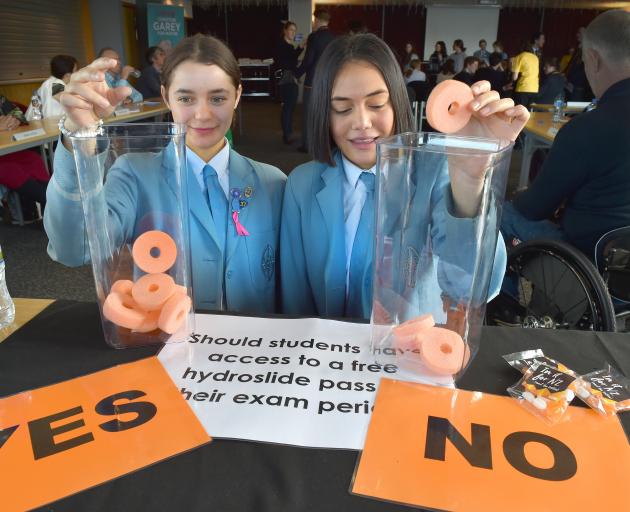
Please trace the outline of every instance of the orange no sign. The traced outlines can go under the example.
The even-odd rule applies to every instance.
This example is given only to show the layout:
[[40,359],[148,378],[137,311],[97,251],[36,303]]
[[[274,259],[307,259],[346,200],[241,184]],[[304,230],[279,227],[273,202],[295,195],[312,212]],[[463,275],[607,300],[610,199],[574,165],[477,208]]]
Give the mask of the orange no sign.
[[454,511],[479,511],[490,512],[546,510],[630,510],[630,497],[627,493],[627,476],[630,472],[630,446],[617,418],[605,419],[589,409],[570,407],[568,421],[551,427],[521,408],[512,398],[382,379],[379,389],[365,445],[355,477],[352,493],[430,508]]
[[0,483],[1,509],[5,511],[29,509],[55,500],[125,474],[210,441],[209,437],[158,360],[153,357],[50,386],[0,399],[0,466],[2,473]]

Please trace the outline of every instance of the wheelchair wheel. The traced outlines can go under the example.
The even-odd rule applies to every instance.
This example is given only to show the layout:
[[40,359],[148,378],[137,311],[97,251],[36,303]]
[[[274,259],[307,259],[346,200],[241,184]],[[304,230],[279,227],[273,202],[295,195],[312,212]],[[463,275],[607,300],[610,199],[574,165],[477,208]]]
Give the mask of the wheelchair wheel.
[[489,325],[516,326],[528,328],[570,329],[602,331],[616,331],[614,308],[606,287],[595,266],[577,249],[563,242],[548,240],[524,242],[509,252],[506,274],[502,290],[498,297],[488,304],[486,318]]

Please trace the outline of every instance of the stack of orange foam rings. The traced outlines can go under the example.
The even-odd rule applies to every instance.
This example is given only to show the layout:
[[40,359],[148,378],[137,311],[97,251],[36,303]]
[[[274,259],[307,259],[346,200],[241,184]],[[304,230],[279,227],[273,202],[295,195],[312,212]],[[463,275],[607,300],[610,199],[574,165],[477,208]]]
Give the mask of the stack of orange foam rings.
[[177,247],[172,237],[162,231],[154,230],[145,232],[136,239],[132,248],[132,255],[135,265],[148,274],[137,279],[135,283],[129,280],[119,280],[114,282],[103,306],[103,313],[106,318],[117,325],[130,329],[135,332],[146,333],[159,329],[168,334],[173,334],[182,326],[193,304],[187,293],[186,287],[176,284],[172,277],[166,273],[175,263],[177,255]]
[[418,354],[421,361],[428,370],[437,375],[453,375],[459,372],[468,362],[470,358],[470,351],[467,345],[458,333],[446,328],[436,326],[432,314],[425,314],[396,326],[393,330],[395,347],[405,352],[411,351]]

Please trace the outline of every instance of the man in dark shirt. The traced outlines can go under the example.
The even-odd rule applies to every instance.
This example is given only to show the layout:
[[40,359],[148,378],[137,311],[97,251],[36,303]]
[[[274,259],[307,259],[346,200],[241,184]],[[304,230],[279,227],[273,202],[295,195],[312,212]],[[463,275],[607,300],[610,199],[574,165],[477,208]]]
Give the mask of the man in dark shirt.
[[309,152],[309,135],[307,132],[310,96],[316,65],[326,46],[334,39],[334,35],[329,31],[328,26],[330,19],[330,15],[328,11],[318,8],[314,13],[313,32],[308,36],[304,58],[296,73],[296,77],[300,78],[303,74],[307,74],[304,81],[303,100],[302,144],[298,149],[300,152]]
[[558,71],[558,59],[554,57],[545,58],[544,71],[546,79],[541,85],[539,89],[539,92],[535,99],[536,102],[542,104],[553,104],[558,97],[564,101],[565,97],[566,79],[564,75]]
[[146,51],[145,58],[149,65],[142,70],[142,74],[138,80],[136,86],[137,90],[141,92],[144,98],[155,98],[161,96],[161,90],[160,73],[167,54],[158,46],[152,46]]
[[491,89],[496,91],[503,97],[505,94],[504,88],[507,82],[507,77],[505,72],[502,67],[502,59],[500,53],[491,53],[489,59],[490,65],[486,67],[478,69],[474,77],[473,83],[482,80],[487,80],[491,85]]
[[474,78],[480,63],[479,59],[476,57],[466,57],[464,61],[464,66],[462,70],[453,77],[453,79],[463,82],[470,86],[474,83]]
[[[598,109],[577,116],[559,131],[540,173],[528,189],[517,195],[513,202],[505,205],[501,227],[502,232],[507,238],[516,237],[522,240],[537,238],[564,239],[593,259],[596,241],[609,230],[630,225],[630,61],[630,13],[622,10],[611,10],[603,13],[593,20],[584,33],[583,54],[587,78],[598,100]],[[547,220],[563,204],[564,209],[559,227]]]

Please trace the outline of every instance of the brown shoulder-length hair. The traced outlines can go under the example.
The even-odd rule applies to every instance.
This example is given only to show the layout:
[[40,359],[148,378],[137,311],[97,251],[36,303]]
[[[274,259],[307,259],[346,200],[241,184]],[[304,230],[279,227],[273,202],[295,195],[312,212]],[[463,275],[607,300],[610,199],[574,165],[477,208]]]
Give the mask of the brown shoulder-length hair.
[[224,71],[230,78],[236,90],[241,83],[241,79],[240,70],[236,59],[230,49],[221,41],[214,37],[201,34],[196,35],[183,39],[172,51],[166,59],[162,68],[160,77],[161,83],[167,91],[172,80],[172,75],[174,71],[182,62],[189,61],[210,65],[216,65]]
[[310,149],[315,159],[333,166],[335,165],[332,153],[336,146],[330,131],[330,117],[332,90],[336,76],[346,63],[356,61],[366,62],[374,66],[382,75],[387,87],[394,113],[394,133],[410,132],[413,128],[413,119],[409,99],[401,70],[393,53],[386,43],[376,36],[368,33],[344,36],[337,38],[327,46],[317,64],[309,106]]

